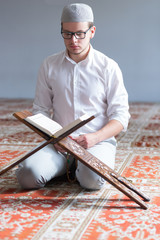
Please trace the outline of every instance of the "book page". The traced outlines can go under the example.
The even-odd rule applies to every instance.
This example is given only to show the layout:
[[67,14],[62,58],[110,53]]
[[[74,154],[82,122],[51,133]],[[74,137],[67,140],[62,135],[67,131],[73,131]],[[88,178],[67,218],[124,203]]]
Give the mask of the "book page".
[[52,135],[54,135],[54,133],[60,130],[61,128],[62,130],[62,126],[56,122],[51,119],[40,113],[39,113],[37,114],[36,114],[32,116],[27,117],[25,120],[32,124],[34,126],[38,128],[51,136]]

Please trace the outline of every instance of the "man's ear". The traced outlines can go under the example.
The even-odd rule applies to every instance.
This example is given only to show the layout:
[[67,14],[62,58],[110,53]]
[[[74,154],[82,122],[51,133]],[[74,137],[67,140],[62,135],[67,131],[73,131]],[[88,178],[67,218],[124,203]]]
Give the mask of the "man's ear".
[[96,28],[94,25],[91,29],[91,40],[93,38],[95,34]]

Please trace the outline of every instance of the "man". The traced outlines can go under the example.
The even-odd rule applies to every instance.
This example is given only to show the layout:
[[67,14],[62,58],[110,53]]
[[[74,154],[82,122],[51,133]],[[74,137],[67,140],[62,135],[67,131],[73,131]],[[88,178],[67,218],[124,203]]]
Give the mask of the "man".
[[[116,148],[116,143],[115,136],[122,131],[126,131],[129,119],[128,106],[128,96],[124,86],[121,72],[118,66],[114,61],[103,54],[93,49],[89,41],[94,37],[96,28],[93,23],[94,22],[92,9],[87,4],[71,4],[63,8],[61,19],[61,34],[64,39],[66,50],[60,53],[52,55],[45,59],[40,69],[37,83],[36,92],[33,108],[34,113],[42,113],[50,117],[53,110],[52,118],[63,126],[64,126],[86,113],[91,114],[99,113],[99,116],[73,133],[72,138],[79,144],[110,167],[114,169]],[[54,145],[50,144],[33,155],[22,163],[17,171],[17,177],[20,184],[24,188],[37,188],[44,187],[46,183],[55,177],[62,175],[66,173],[67,163],[66,154],[58,144]],[[76,173],[76,177],[81,186],[88,189],[98,189],[102,188],[105,182],[102,178],[80,162],[78,162]],[[70,166],[74,160],[70,158]]]

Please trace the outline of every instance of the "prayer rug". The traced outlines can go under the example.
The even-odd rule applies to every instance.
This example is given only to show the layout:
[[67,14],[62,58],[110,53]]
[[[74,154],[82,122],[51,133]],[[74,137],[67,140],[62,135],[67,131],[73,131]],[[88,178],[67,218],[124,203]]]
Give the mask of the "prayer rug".
[[[15,176],[15,168],[9,171],[0,177],[0,240],[7,240],[11,239],[18,240],[24,239],[43,240],[116,240],[156,240],[160,239],[160,137],[160,104],[152,103],[130,103],[130,109],[131,117],[127,132],[121,134],[117,136],[117,140],[116,171],[133,182],[138,188],[149,196],[151,200],[148,204],[148,209],[144,210],[112,186],[107,183],[103,189],[99,191],[88,191],[81,188],[78,183],[70,183],[64,178],[59,178],[51,182],[43,189],[28,191],[21,190]],[[13,112],[20,111],[26,109],[31,111],[32,107],[32,100],[22,99],[0,99],[0,167],[29,151],[43,140],[42,138],[21,123],[12,116]]]

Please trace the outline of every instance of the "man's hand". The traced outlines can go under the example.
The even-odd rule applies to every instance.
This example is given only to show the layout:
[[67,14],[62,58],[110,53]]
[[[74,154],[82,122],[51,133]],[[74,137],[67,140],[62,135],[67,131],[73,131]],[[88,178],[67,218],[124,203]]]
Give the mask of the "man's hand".
[[[65,150],[57,143],[55,144],[54,145],[55,149],[60,152],[63,153],[65,153],[67,151]],[[69,136],[67,136],[71,138],[73,137]]]
[[81,146],[86,149],[87,149],[94,146],[98,141],[96,133],[91,133],[87,134],[81,135],[80,136],[72,138],[74,141],[75,141]]
[[65,150],[57,143],[55,144],[54,145],[55,149],[60,152],[63,153],[67,151]]

